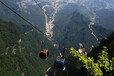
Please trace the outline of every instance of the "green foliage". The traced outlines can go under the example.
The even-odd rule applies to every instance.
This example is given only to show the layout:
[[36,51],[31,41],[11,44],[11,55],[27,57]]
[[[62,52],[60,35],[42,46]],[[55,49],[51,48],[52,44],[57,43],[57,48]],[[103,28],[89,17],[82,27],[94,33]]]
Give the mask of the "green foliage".
[[3,40],[6,44],[6,46],[12,46],[10,45],[14,46],[12,45],[17,44],[17,40],[18,41],[20,37],[20,32],[19,34],[18,27],[16,25],[11,22],[3,22],[1,19],[0,21],[0,35]]
[[107,51],[108,51],[107,47],[104,47],[104,51],[103,49],[101,54],[100,52],[98,57],[99,57],[98,63],[100,64],[100,67],[105,67],[103,68],[107,71],[105,72],[110,71],[112,71],[114,68],[114,67],[112,67],[114,63],[113,61],[112,63],[113,59],[112,57],[112,61],[108,59],[108,55]]
[[[58,53],[58,50],[55,48],[54,48],[52,43],[45,37],[41,34],[35,31],[35,30],[26,34],[24,33],[30,30],[32,29],[27,25],[23,25],[26,27],[19,27],[24,29],[21,29],[21,33],[17,27],[18,26],[10,22],[5,22],[1,20],[0,21],[0,76],[21,76],[22,73],[24,73],[24,76],[43,76],[45,73],[48,67],[52,66],[56,57]],[[43,60],[39,58],[39,54],[41,50],[41,41],[44,40],[45,42],[44,48],[49,50],[49,58],[48,56],[47,60]],[[13,50],[15,50],[15,53],[13,53]],[[20,44],[19,41],[19,40],[21,40]]]
[[14,24],[10,22],[5,22],[1,20],[0,21],[0,76],[17,76],[15,75],[20,76],[21,72],[20,74],[21,70],[20,71],[19,66],[17,66],[18,64],[18,60],[17,62],[18,58],[18,57],[11,52],[15,49],[15,53],[19,53],[20,55],[19,51],[19,47],[18,49],[19,44],[18,41],[20,38],[20,34],[18,30],[18,27]]
[[5,44],[1,37],[0,38],[0,53],[4,52],[5,50]]
[[70,52],[74,57],[78,57],[80,61],[83,61],[81,62],[85,65],[83,65],[87,70],[89,74],[89,75],[98,76],[103,76],[103,73],[101,68],[103,67],[105,70],[105,72],[108,72],[114,70],[114,66],[113,68],[114,63],[113,60],[114,58],[112,58],[112,60],[109,60],[108,57],[107,53],[108,55],[107,50],[108,50],[107,47],[104,47],[104,51],[103,49],[101,54],[100,52],[98,58],[99,56],[99,61],[98,59],[96,63],[95,63],[93,58],[88,57],[84,55],[82,56],[80,55],[78,51],[73,48],[71,48],[71,52]]

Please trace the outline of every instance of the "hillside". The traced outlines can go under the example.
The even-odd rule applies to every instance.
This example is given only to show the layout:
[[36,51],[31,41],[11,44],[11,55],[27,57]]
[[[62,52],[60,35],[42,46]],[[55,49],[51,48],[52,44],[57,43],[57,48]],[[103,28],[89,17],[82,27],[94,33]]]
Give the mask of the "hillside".
[[[21,63],[18,62],[25,59],[22,59],[22,55],[23,56],[20,52],[21,51],[20,48],[20,34],[18,30],[19,30],[16,25],[10,22],[3,22],[1,19],[0,22],[0,76],[9,76],[16,75],[20,75],[21,71]],[[25,63],[24,61],[23,63]]]
[[114,17],[114,10],[110,9],[104,9],[100,10],[96,12],[98,16],[98,18],[96,19],[99,24],[103,24],[101,25],[105,27],[105,28],[113,30],[114,29],[113,25],[114,27],[114,21],[113,23]]
[[[5,3],[15,11],[29,21],[37,27],[40,28],[44,33],[45,27],[45,18],[43,13],[40,8],[35,5],[32,5],[32,2],[31,4],[26,2],[25,0],[25,2],[22,0],[11,0],[13,1],[9,0],[4,0],[3,2]],[[0,18],[6,21],[10,21],[18,25],[18,26],[27,25],[23,20],[7,8],[3,5],[0,3]]]
[[[108,56],[111,61],[112,57],[114,57],[114,30],[108,37],[101,40],[99,46],[93,49],[88,55],[88,56],[93,57],[94,57],[95,61],[100,58],[98,58],[98,53],[99,53],[103,52],[100,50],[103,50],[103,46],[106,46],[108,49]],[[113,71],[105,73],[107,72],[103,71],[105,76],[110,76],[111,73],[112,75],[113,76],[114,74],[114,72]],[[114,61],[112,62],[114,63]],[[113,65],[114,65],[114,64],[113,64]]]
[[[99,47],[95,47],[92,51],[88,53],[88,57],[93,57],[95,61],[95,62],[99,59],[98,56],[99,54],[97,53],[101,53],[103,49],[103,46],[106,46],[108,49],[108,56],[111,61],[113,56],[114,58],[114,31],[105,39],[103,39],[101,40],[99,45],[97,46]],[[78,58],[76,58],[71,55],[68,57],[67,68],[69,75],[67,76],[74,76],[75,74],[79,76],[88,76],[87,71],[82,65],[83,65],[82,62],[79,61]],[[103,76],[113,76],[114,74],[114,72],[113,71],[107,72],[104,71],[102,67],[103,72]]]
[[[76,76],[74,75],[79,76],[89,76],[88,72],[87,71],[83,66],[83,64],[80,60],[79,62],[79,59],[71,55],[70,55],[65,59],[67,59],[66,66],[66,70],[64,71],[56,71],[56,75],[54,76]],[[113,32],[105,39],[103,39],[101,40],[99,45],[97,46],[99,47],[95,47],[91,52],[89,52],[87,57],[93,57],[96,63],[96,60],[98,60],[98,53],[101,53],[103,48],[103,46],[104,46],[108,47],[109,51],[108,49],[108,56],[111,61],[113,56],[114,58],[114,50],[113,52],[114,48],[114,32]],[[109,72],[105,72],[105,69],[104,71],[102,67],[103,72],[103,76],[113,76],[114,74],[114,72],[112,71]],[[50,75],[48,76],[53,76],[53,75],[55,71],[51,69],[48,73]]]
[[97,23],[94,23],[92,26],[90,19],[88,18],[78,11],[78,10],[80,6],[76,5],[78,4],[71,4],[73,3],[69,4],[60,11],[57,14],[55,19],[54,36],[55,40],[57,40],[60,45],[61,46],[65,46],[69,48],[73,46],[74,47],[78,48],[80,46],[77,44],[82,43],[83,43],[86,48],[88,49],[92,46],[90,45],[96,45],[94,46],[98,45],[99,41],[103,38],[107,36],[110,32],[110,31],[104,28]]
[[108,49],[108,54],[109,58],[110,58],[114,57],[114,50],[113,52],[114,48],[114,30],[111,35],[106,38],[102,39],[100,42],[99,46],[93,49],[94,50],[90,52],[89,55],[90,56],[92,56],[97,59],[98,52],[99,54],[103,48],[103,46],[106,46],[109,50]]
[[[0,76],[21,76],[21,74],[23,74],[22,76],[24,75],[25,76],[38,76],[38,75],[40,76],[45,75],[45,71],[46,71],[48,67],[52,66],[55,59],[58,53],[57,49],[54,48],[52,43],[46,39],[43,35],[40,34],[35,31],[27,34],[23,33],[22,29],[20,33],[18,26],[10,22],[5,22],[1,20],[0,21],[0,68],[1,66],[0,71]],[[40,59],[39,57],[39,53],[41,49],[41,44],[42,38],[45,42],[45,48],[47,48],[48,49],[50,54],[48,59],[45,61]]]
[[[35,29],[29,25],[24,21],[8,9],[0,3],[0,18],[4,20],[5,21],[1,21],[1,25],[2,27],[0,29],[5,32],[9,32],[7,33],[5,33],[5,38],[3,34],[2,36],[3,36],[5,40],[4,41],[8,41],[8,43],[5,43],[5,45],[3,46],[4,42],[1,40],[1,44],[2,43],[0,49],[6,49],[10,49],[10,52],[11,54],[8,55],[8,57],[2,57],[3,59],[1,63],[0,61],[0,67],[4,69],[0,69],[1,71],[1,76],[5,75],[6,76],[41,76],[45,75],[46,70],[51,66],[52,66],[56,57],[59,53],[59,52],[55,47],[54,49],[53,43],[48,40],[45,36],[40,33]],[[29,21],[42,31],[45,32],[45,28],[44,24],[45,20],[44,21],[44,16],[40,8],[39,8],[34,5],[33,5],[26,3],[25,4],[27,8],[25,8],[22,6],[20,5],[23,5],[23,1],[22,4],[20,1],[22,0],[12,0],[14,1],[9,0],[5,0],[3,1],[9,5],[12,9],[20,14]],[[49,58],[47,60],[43,60],[39,58],[39,54],[41,50],[41,42],[44,41],[45,41],[44,49],[45,48],[49,50]],[[16,32],[11,32],[11,35],[15,35],[13,36],[9,36],[10,34],[10,31],[7,30],[8,28],[5,27],[9,27],[11,25],[13,26],[9,28],[12,29],[12,31],[15,31],[17,29],[14,27],[18,27],[18,33]],[[15,55],[12,54],[12,49],[15,47],[19,47],[19,51],[21,52],[15,52],[15,48],[13,51],[13,52]],[[16,42],[18,41],[20,42],[20,46],[14,46],[14,43],[12,42]],[[5,55],[3,54],[5,53],[4,51],[8,51],[6,50],[5,50],[2,52],[2,50],[0,50],[1,54]],[[8,25],[3,27],[2,23],[4,23],[4,25]],[[11,49],[9,48],[11,44],[12,48]],[[13,22],[12,24],[10,23],[9,22],[9,21]],[[13,67],[15,68],[11,70],[10,68],[14,68]],[[9,46],[4,47],[6,45],[8,45]],[[15,39],[20,38],[17,40]],[[7,28],[5,29],[3,29],[3,28]],[[5,67],[9,66],[8,67],[8,68]],[[3,22],[6,21],[8,22]],[[19,5],[18,3],[19,1]],[[19,37],[18,35],[19,33]],[[14,23],[16,24],[13,24]]]

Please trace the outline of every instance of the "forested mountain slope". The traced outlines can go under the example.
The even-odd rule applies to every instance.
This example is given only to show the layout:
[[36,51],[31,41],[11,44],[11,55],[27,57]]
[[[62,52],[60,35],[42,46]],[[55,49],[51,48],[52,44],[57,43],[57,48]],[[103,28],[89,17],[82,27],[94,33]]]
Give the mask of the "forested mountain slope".
[[[58,52],[56,48],[54,48],[52,43],[46,39],[43,35],[35,31],[25,34],[23,30],[27,30],[25,29],[21,29],[19,32],[19,27],[18,29],[17,25],[16,25],[11,22],[5,22],[1,20],[0,21],[0,76],[22,76],[20,75],[29,76],[40,76],[45,75],[45,71],[46,71],[48,67],[52,66],[54,61],[56,57]],[[39,54],[41,50],[41,41],[44,40],[45,42],[45,46],[43,47],[49,50],[49,58],[47,60],[43,60],[39,58]]]
[[[27,3],[27,1],[23,2],[25,0],[11,0],[13,1],[9,0],[4,0],[3,2],[5,3],[16,12],[22,16],[27,20],[33,24],[37,27],[40,28],[44,33],[45,31],[44,32],[45,28],[45,18],[43,13],[41,9],[35,5],[32,5],[32,3]],[[10,21],[18,25],[18,26],[27,25],[29,24],[26,23],[19,17],[3,5],[0,3],[0,18],[6,21]]]
[[101,40],[99,46],[93,49],[94,50],[90,52],[89,55],[90,56],[94,56],[94,58],[97,58],[98,54],[99,53],[100,53],[103,48],[103,46],[106,46],[108,49],[108,54],[109,58],[110,58],[114,57],[114,30],[109,37],[108,35],[108,37]]
[[[79,43],[83,43],[84,45],[87,49],[91,47],[91,45],[97,45],[102,38],[107,36],[110,32],[110,31],[102,27],[97,23],[94,23],[92,26],[90,19],[85,16],[78,11],[79,7],[78,5],[74,4],[70,3],[72,4],[69,4],[60,11],[58,12],[56,16],[55,20],[54,24],[55,22],[56,27],[54,27],[54,38],[58,41],[61,46],[65,46],[69,48],[72,47],[72,46],[77,48]],[[95,36],[92,35],[94,34]]]

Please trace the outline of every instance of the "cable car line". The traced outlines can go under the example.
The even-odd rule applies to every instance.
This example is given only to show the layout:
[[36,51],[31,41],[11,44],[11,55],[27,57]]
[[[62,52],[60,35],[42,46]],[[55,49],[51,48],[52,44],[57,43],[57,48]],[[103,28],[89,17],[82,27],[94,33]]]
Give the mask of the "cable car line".
[[[65,52],[67,49],[63,47],[63,52],[62,56],[57,56],[57,57],[54,63],[54,67],[55,71],[54,72],[54,76],[56,75],[56,70],[60,70],[64,71],[65,69],[65,65],[66,61],[65,56]],[[39,57],[40,55],[40,58],[44,59],[48,58],[46,56],[48,55],[45,55],[49,53],[48,52],[46,53],[47,52],[43,50],[43,43],[44,45],[43,41],[42,44],[41,49],[44,51],[41,51]],[[36,0],[34,0],[35,2],[38,6],[39,7],[40,7],[43,13],[45,13],[48,18],[49,18],[48,14],[46,13],[38,3]],[[61,31],[60,28],[59,30]],[[57,26],[57,28],[58,28],[58,27]]]
[[[56,75],[56,69],[59,70],[60,70],[64,71],[65,69],[66,60],[65,57],[65,50],[67,49],[63,48],[63,56],[62,57],[58,56],[55,61],[54,64],[54,70],[55,68],[54,76]],[[38,31],[42,34],[46,36],[45,33],[42,32],[39,28],[35,27],[32,23],[27,20],[22,16],[11,8],[6,4],[0,0],[0,4],[1,3],[10,10],[22,19],[29,24]],[[39,58],[46,59],[47,58],[49,54],[48,50],[44,49],[43,48],[43,44],[44,44],[42,41],[42,45],[41,50],[43,51],[41,51],[39,56],[41,57]],[[45,13],[47,16],[48,17],[49,17],[48,14],[44,11],[40,5],[38,3],[36,0],[34,0],[38,6],[39,7],[41,8],[40,9],[44,12],[45,12]],[[57,25],[56,27],[58,28]],[[60,28],[59,30],[61,31]],[[62,34],[63,34],[63,33],[62,32]]]
[[[0,0],[1,3],[13,12],[25,21],[38,31],[45,36],[46,36],[45,33],[44,33],[39,29],[32,24],[32,23],[27,20],[22,16],[16,12],[11,8],[3,2],[1,1]],[[49,54],[48,50],[43,48],[44,41],[43,43],[42,41],[41,50],[41,51],[39,55],[41,59],[47,59],[47,58]]]
[[[25,18],[15,11],[10,7],[2,1],[0,0],[0,4],[1,3],[10,10],[22,19],[29,24],[38,31],[45,36],[47,35],[44,33],[39,29],[32,24],[32,23],[25,19]],[[40,53],[40,57],[43,59],[46,59],[48,56],[49,55],[48,50],[44,49],[42,49]]]
[[0,0],[1,3],[10,10],[17,15],[22,19],[29,24],[38,31],[42,34],[45,35],[39,28],[35,27],[32,23],[27,20],[22,16],[11,8],[6,4]]
[[[56,59],[55,63],[54,64],[54,69],[61,70],[63,70],[64,72],[65,68],[65,65],[66,61],[65,56],[65,50],[67,49],[63,48],[63,56],[62,57],[58,56]],[[39,28],[35,27],[32,23],[27,20],[22,16],[11,8],[6,4],[0,0],[1,3],[10,10],[17,15],[22,19],[29,24],[38,31],[42,34],[46,36],[45,33],[42,32]],[[42,44],[42,49],[41,47],[42,51],[40,53],[40,58],[45,59],[47,58],[49,53],[48,54],[48,50],[44,49],[43,48],[43,42]],[[38,3],[36,0],[34,0],[38,6],[39,7],[41,8],[40,9],[44,12],[45,12],[45,13],[47,16],[48,17],[49,17],[48,14],[44,11],[40,5]],[[56,75],[56,70],[54,73],[54,76]],[[61,31],[60,28],[59,30]],[[62,32],[61,34],[63,34]],[[56,27],[57,27],[57,26],[56,25]]]
[[46,11],[43,10],[39,3],[38,4],[38,0],[37,1],[35,0],[34,1],[37,5],[43,12],[44,13],[45,11],[45,13],[49,19],[49,16]]
[[[64,53],[66,49],[64,47],[63,49],[63,56],[62,57],[58,56],[56,59],[56,60],[54,64],[54,68],[59,70],[63,70],[64,72],[65,68],[65,64],[66,60],[64,56]],[[32,23],[25,19],[25,18],[15,11],[10,7],[2,1],[0,0],[0,4],[1,3],[10,10],[22,19],[29,24],[38,31],[42,34],[46,36],[45,33],[42,32],[39,28],[35,27]],[[46,59],[47,58],[49,53],[48,54],[48,50],[44,49],[43,50],[43,45],[44,43],[42,41],[42,49],[41,47],[42,51],[40,52],[40,56],[42,59]],[[42,10],[43,11],[45,12],[39,5],[38,3],[38,5]],[[36,0],[34,0],[34,1],[35,1]],[[48,15],[47,14],[47,16],[48,16]],[[60,67],[60,65],[61,65],[61,66]]]

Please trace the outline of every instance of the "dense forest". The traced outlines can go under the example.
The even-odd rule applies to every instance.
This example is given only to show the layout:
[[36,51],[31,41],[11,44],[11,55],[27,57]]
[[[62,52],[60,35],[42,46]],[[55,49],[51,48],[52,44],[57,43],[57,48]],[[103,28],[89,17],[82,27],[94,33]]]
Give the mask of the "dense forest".
[[[35,31],[31,33],[27,34],[24,34],[22,28],[19,32],[19,27],[13,23],[11,22],[5,22],[1,20],[0,21],[0,76],[22,76],[20,75],[29,76],[35,76],[40,75],[40,76],[44,75],[46,70],[47,70],[48,67],[52,66],[55,59],[58,53],[57,49],[52,46],[54,45],[43,36],[39,34]],[[49,51],[50,56],[49,57],[46,61],[39,58],[39,54],[41,50],[41,44],[42,38],[45,42],[44,48],[48,49]]]

